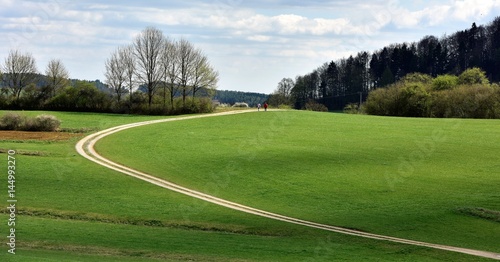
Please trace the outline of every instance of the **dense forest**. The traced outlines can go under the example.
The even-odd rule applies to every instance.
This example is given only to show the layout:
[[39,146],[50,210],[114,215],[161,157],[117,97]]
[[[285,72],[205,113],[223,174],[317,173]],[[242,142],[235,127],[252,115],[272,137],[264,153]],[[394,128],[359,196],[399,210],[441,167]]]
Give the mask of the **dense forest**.
[[434,36],[425,36],[418,42],[393,44],[371,53],[363,51],[354,56],[326,63],[306,75],[298,76],[294,79],[284,78],[280,83],[270,99],[275,105],[283,102],[288,103],[298,109],[303,109],[311,100],[323,105],[330,110],[342,110],[346,105],[366,100],[369,92],[376,89],[386,87],[397,82],[410,73],[420,73],[435,77],[448,74],[457,76],[469,68],[479,68],[484,71],[489,81],[494,82],[500,82],[500,20],[499,16],[494,21],[484,26],[477,26],[474,22],[469,29],[459,31],[451,35],[439,38]]

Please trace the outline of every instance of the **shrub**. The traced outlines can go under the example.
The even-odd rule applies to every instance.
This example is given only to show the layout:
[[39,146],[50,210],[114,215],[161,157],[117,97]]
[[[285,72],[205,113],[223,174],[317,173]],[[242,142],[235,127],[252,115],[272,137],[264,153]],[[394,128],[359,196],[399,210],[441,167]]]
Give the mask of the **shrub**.
[[367,113],[371,115],[379,115],[383,116],[390,115],[390,105],[388,105],[392,103],[392,100],[388,98],[389,93],[390,91],[390,87],[388,88],[381,88],[371,91],[365,103],[366,114]]
[[197,98],[196,105],[197,103],[198,113],[213,113],[215,108],[212,102],[212,99],[205,97],[201,97],[203,98]]
[[427,84],[425,85],[432,83],[433,80],[431,76],[426,74],[418,73],[410,73],[403,77],[400,82],[411,83],[418,83]]
[[22,129],[26,131],[43,131],[48,132],[57,131],[59,128],[61,123],[55,116],[49,115],[40,115],[34,118],[28,118],[26,122],[25,121],[25,125]]
[[443,90],[447,90],[452,89],[457,87],[459,83],[459,79],[457,76],[451,75],[443,75],[436,77],[432,82],[432,90],[438,91]]
[[328,108],[324,105],[317,102],[313,100],[310,100],[310,101],[306,103],[305,108],[306,110],[313,111],[324,112],[328,112]]
[[292,106],[288,104],[280,104],[278,107],[278,109],[289,110],[293,109],[292,108]]
[[437,76],[431,83],[427,83],[425,75],[421,78],[419,74],[414,74],[386,88],[373,90],[369,95],[365,104],[366,113],[374,115],[415,117],[478,118],[500,118],[500,86],[496,84],[490,84],[483,71],[477,68],[473,68],[466,71],[458,77],[450,75]]
[[19,130],[19,128],[23,126],[26,120],[26,117],[21,115],[17,113],[13,113],[9,112],[4,115],[0,118],[0,129],[5,130]]
[[473,84],[489,85],[490,83],[486,76],[485,72],[479,68],[470,68],[472,69],[468,69],[462,73],[459,77],[459,84],[464,85],[475,85]]
[[428,116],[430,96],[426,89],[426,85],[420,82],[399,82],[384,89],[379,89],[375,90],[370,93],[366,102],[364,110],[369,114],[373,115],[392,116],[400,116],[421,117]]
[[186,102],[186,106],[182,108],[181,113],[187,114],[204,113],[209,113],[213,112],[214,108],[214,106],[211,99],[210,98],[202,97],[196,97],[194,98],[187,98]]
[[411,84],[407,84],[403,87],[400,90],[402,100],[401,101],[402,108],[401,108],[400,116],[420,117],[424,117],[428,116],[429,104],[429,100],[430,96],[426,89],[424,85],[420,83],[415,83]]
[[356,103],[350,103],[345,106],[343,111],[345,112],[343,113],[352,114],[357,114],[359,113],[359,109],[360,109],[358,104]]
[[480,85],[475,85],[473,86],[461,86],[455,89],[436,92],[432,95],[431,116],[435,117],[474,118],[500,118],[500,92],[496,89]]
[[8,113],[1,117],[0,122],[0,129],[5,130],[30,131],[44,131],[49,132],[58,130],[60,126],[60,122],[55,116],[49,115],[40,115],[33,118],[29,118],[25,116],[21,115],[17,113]]

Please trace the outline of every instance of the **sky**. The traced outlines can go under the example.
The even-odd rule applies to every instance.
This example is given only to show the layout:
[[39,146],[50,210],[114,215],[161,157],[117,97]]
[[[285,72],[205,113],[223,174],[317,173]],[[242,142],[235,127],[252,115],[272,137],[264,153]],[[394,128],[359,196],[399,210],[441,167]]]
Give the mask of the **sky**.
[[272,93],[281,79],[306,74],[325,63],[354,55],[362,51],[372,52],[394,43],[415,42],[427,35],[441,37],[469,28],[474,21],[479,25],[489,24],[500,12],[500,0],[447,0],[425,1],[374,0],[370,1],[350,0],[309,0],[258,0],[254,1],[236,0],[190,0],[143,1],[119,0],[102,1],[56,0],[44,1],[0,0],[0,64],[3,64],[10,50],[17,50],[30,53],[35,57],[39,71],[43,73],[49,61],[53,59],[60,59],[68,70],[71,78],[104,81],[105,61],[117,47],[131,44],[136,36],[148,26],[158,27],[170,39],[186,39],[203,51],[220,75],[218,89],[265,93]]

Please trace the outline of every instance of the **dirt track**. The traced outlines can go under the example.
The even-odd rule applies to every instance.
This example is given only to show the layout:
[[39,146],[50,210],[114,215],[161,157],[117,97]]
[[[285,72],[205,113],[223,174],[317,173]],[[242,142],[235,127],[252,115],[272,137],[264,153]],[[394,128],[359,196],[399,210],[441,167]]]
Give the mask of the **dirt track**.
[[158,123],[191,119],[243,113],[255,111],[253,110],[247,110],[245,111],[236,111],[214,114],[173,118],[136,123],[124,125],[104,130],[88,136],[79,141],[76,146],[76,149],[80,155],[98,164],[128,175],[170,190],[190,196],[225,207],[244,212],[264,217],[291,223],[334,232],[356,236],[373,239],[424,247],[456,252],[493,259],[500,260],[500,254],[491,252],[448,246],[435,244],[387,236],[368,233],[329,225],[321,224],[281,215],[265,211],[242,205],[186,188],[167,181],[113,162],[101,156],[94,150],[94,146],[97,141],[109,135],[128,129],[136,127]]

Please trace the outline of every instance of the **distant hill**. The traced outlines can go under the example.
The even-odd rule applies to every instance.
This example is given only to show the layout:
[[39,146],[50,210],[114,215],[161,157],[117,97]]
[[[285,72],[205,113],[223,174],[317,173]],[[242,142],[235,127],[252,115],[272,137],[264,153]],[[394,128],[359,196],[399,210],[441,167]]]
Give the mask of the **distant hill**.
[[237,91],[217,90],[214,99],[219,101],[221,103],[226,104],[230,104],[232,105],[238,102],[243,102],[248,103],[250,107],[255,107],[258,103],[262,104],[268,99],[269,95],[260,93],[246,92]]
[[93,80],[95,81],[88,80],[70,79],[71,85],[74,86],[76,82],[81,81],[82,81],[93,84],[96,88],[103,92],[108,93],[112,93],[112,90],[104,83],[99,80]]
[[[98,80],[91,81],[91,80],[70,79],[69,78],[70,84],[71,86],[75,86],[75,83],[79,81],[87,82],[92,84],[102,92],[111,93],[111,91],[106,84]],[[37,74],[35,75],[36,81],[36,87],[40,88],[47,85],[48,82],[45,75],[41,74]],[[6,86],[4,82],[0,80],[0,88]],[[4,74],[4,77],[6,77],[10,74]]]

